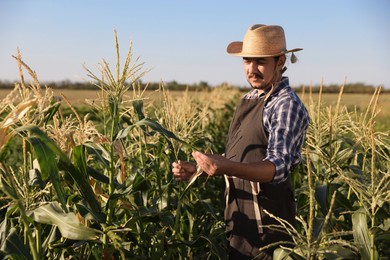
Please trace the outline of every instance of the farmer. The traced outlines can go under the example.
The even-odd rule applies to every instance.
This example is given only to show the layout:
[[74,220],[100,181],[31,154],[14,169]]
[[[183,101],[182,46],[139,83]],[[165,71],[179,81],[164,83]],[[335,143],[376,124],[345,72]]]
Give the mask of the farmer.
[[[261,25],[257,24],[250,27],[246,33],[243,42],[231,42],[227,47],[227,52],[231,55],[243,58],[243,66],[246,78],[252,88],[239,102],[229,129],[225,156],[205,154],[197,151],[191,154],[200,168],[209,176],[224,176],[226,181],[226,205],[224,215],[225,219],[230,259],[251,259],[255,256],[259,259],[272,259],[273,250],[278,246],[274,246],[260,253],[259,248],[278,242],[286,246],[293,246],[291,237],[283,232],[278,232],[266,226],[273,224],[279,225],[278,221],[271,217],[265,211],[294,225],[296,209],[290,177],[291,172],[301,159],[300,152],[309,122],[309,117],[307,111],[299,98],[289,85],[289,79],[281,74],[285,72],[286,54],[291,53],[291,63],[295,62],[296,58],[293,52],[303,50],[298,48],[287,50],[283,27],[272,25]],[[176,180],[188,180],[196,170],[196,165],[190,162],[179,161],[173,163],[172,171]]]

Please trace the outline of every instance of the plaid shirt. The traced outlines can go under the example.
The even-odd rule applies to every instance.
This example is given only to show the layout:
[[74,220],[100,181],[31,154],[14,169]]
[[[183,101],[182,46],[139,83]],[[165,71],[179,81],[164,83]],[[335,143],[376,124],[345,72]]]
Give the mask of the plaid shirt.
[[[263,126],[265,131],[268,136],[268,141],[267,154],[265,159],[270,161],[276,166],[276,172],[272,183],[278,183],[284,181],[291,172],[293,167],[301,161],[301,150],[310,119],[307,111],[303,104],[295,92],[290,88],[288,77],[283,77],[281,81],[268,98],[264,107],[263,118]],[[261,97],[267,93],[271,89],[267,89],[265,92],[259,95],[256,89],[247,93],[244,97],[246,99],[255,99]]]

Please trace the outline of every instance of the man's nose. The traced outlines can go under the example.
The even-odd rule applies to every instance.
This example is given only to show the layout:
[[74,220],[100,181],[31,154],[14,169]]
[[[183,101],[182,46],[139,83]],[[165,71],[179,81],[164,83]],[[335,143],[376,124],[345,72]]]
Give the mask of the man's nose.
[[253,61],[250,62],[248,68],[249,66],[249,71],[252,72],[257,72],[258,70],[258,66],[257,62]]

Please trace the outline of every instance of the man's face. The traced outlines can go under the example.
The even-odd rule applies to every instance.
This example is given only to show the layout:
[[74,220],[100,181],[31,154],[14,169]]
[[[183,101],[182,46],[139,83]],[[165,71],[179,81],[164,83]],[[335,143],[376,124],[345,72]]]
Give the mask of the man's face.
[[250,58],[244,57],[243,60],[244,70],[247,80],[251,86],[255,89],[260,89],[262,90],[266,88],[273,79],[275,70],[278,66],[277,65],[274,57],[256,58]]

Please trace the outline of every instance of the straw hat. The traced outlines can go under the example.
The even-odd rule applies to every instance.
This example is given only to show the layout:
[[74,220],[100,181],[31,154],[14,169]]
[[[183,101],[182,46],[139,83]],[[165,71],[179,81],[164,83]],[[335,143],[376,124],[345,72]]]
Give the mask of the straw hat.
[[285,36],[283,28],[281,26],[273,25],[267,25],[257,24],[250,27],[246,33],[243,42],[236,41],[229,44],[227,48],[227,52],[232,55],[236,56],[245,57],[273,57],[282,55],[291,52],[296,52],[302,50],[302,48],[298,48],[287,50]]

